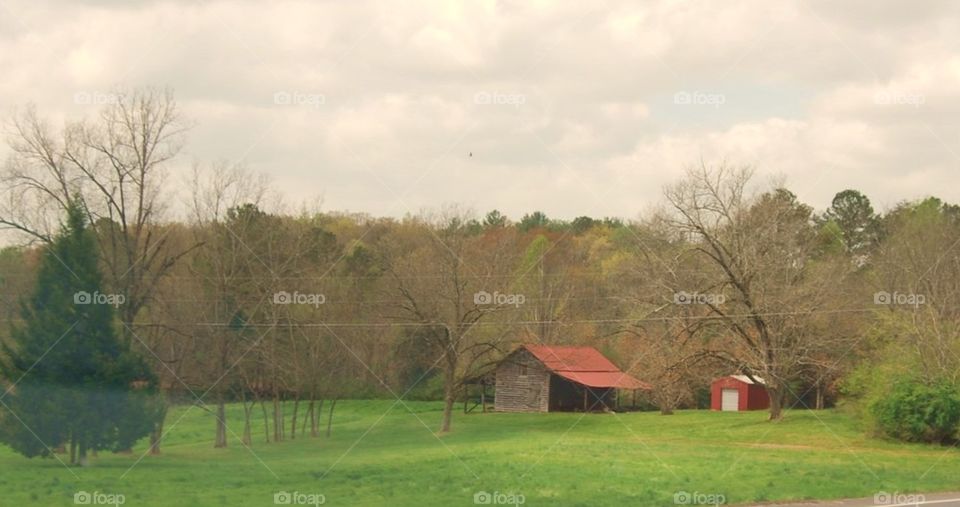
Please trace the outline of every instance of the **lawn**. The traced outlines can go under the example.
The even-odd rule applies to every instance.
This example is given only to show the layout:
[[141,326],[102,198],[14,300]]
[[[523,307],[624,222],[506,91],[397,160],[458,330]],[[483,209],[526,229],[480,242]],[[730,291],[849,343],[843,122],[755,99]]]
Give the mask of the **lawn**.
[[[0,446],[0,505],[73,505],[76,491],[123,495],[127,506],[271,506],[277,493],[298,491],[300,503],[323,497],[327,505],[472,505],[477,492],[522,495],[526,505],[674,505],[674,495],[721,495],[731,504],[778,500],[870,496],[880,492],[960,490],[960,451],[931,446],[898,444],[867,438],[850,417],[838,411],[791,411],[782,423],[767,423],[763,412],[739,413],[684,411],[668,417],[656,413],[604,414],[456,414],[451,434],[438,437],[432,432],[440,420],[440,404],[431,402],[409,402],[405,405],[382,400],[346,401],[338,402],[332,438],[304,438],[272,444],[263,443],[262,426],[255,427],[252,451],[244,448],[234,434],[229,449],[212,449],[214,423],[210,414],[198,408],[178,407],[170,412],[163,455],[140,458],[146,446],[142,443],[132,455],[101,454],[89,467],[68,469],[53,459],[26,459]],[[240,434],[240,406],[229,407],[230,429]]]

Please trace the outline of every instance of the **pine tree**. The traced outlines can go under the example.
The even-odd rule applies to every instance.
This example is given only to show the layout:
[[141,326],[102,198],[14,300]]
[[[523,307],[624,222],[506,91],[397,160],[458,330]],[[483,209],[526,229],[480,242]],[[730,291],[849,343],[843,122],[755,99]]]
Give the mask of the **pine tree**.
[[34,294],[21,305],[22,326],[12,328],[10,343],[0,346],[0,373],[8,386],[0,408],[9,411],[0,421],[0,440],[27,457],[50,456],[54,448],[69,444],[72,464],[85,464],[87,452],[96,450],[128,448],[152,430],[155,413],[151,408],[155,391],[155,379],[144,361],[119,340],[115,325],[115,306],[124,302],[118,297],[102,293],[102,279],[98,269],[95,239],[87,228],[83,208],[75,204],[69,207],[63,231],[43,250]]

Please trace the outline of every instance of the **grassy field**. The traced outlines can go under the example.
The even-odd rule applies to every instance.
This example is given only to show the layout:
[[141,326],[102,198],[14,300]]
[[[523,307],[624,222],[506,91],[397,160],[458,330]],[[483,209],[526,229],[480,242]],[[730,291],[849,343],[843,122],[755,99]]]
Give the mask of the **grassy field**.
[[[767,424],[764,413],[723,413],[688,411],[665,417],[655,413],[607,414],[457,414],[452,433],[438,438],[432,432],[440,419],[439,403],[415,402],[394,406],[390,401],[340,401],[331,438],[306,438],[264,445],[262,427],[255,427],[253,450],[245,449],[234,435],[229,449],[212,449],[213,417],[201,409],[181,407],[171,411],[163,455],[142,457],[143,444],[131,455],[101,454],[90,467],[68,469],[55,460],[26,459],[0,446],[0,505],[73,505],[76,491],[123,494],[127,506],[271,506],[277,492],[323,495],[326,505],[474,505],[474,494],[482,491],[523,495],[524,505],[673,505],[676,494],[722,495],[731,504],[779,500],[868,496],[881,492],[960,490],[960,451],[930,446],[896,444],[866,438],[849,417],[837,411],[810,412],[792,411],[782,423]],[[241,433],[240,406],[231,406],[229,414],[232,431]]]

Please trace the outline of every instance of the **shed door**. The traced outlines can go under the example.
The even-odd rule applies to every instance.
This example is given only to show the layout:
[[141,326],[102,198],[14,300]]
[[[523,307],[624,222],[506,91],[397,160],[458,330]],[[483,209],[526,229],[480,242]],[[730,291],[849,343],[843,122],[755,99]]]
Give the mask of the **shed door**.
[[722,391],[722,396],[721,411],[738,411],[739,403],[739,389],[732,389],[724,388]]

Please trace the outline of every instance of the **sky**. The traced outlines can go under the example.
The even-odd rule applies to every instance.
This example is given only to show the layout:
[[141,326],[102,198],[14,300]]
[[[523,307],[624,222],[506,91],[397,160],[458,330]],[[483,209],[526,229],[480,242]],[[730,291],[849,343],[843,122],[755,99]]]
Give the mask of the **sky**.
[[881,211],[903,200],[933,195],[960,202],[960,30],[960,1],[790,0],[546,2],[542,1],[328,2],[0,0],[0,112],[6,118],[32,103],[55,124],[91,115],[118,90],[148,86],[172,89],[191,126],[183,152],[171,168],[170,184],[179,189],[191,164],[230,161],[268,175],[288,203],[320,200],[322,209],[397,216],[454,204],[481,213],[497,208],[515,220],[535,209],[566,220],[580,215],[634,217],[662,201],[663,187],[680,179],[686,167],[702,163],[754,166],[759,182],[782,181],[804,201],[823,210],[836,192],[851,187],[865,192]]

